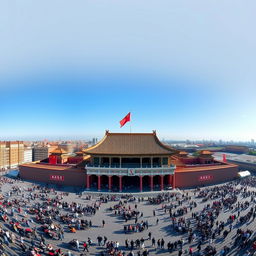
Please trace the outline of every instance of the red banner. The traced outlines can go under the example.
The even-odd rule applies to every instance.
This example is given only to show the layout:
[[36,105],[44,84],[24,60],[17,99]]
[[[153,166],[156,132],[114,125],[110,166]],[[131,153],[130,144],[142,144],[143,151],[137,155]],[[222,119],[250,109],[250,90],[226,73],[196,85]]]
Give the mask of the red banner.
[[213,176],[211,175],[201,175],[203,176],[199,176],[199,181],[206,181],[214,179],[213,178]]
[[59,181],[64,181],[64,176],[62,175],[50,175],[50,180]]

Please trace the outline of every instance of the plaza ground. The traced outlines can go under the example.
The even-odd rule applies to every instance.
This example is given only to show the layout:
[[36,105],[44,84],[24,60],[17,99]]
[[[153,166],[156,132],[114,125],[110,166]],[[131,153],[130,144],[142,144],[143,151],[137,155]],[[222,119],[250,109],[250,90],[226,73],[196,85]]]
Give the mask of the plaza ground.
[[[63,249],[64,252],[71,251],[73,255],[80,255],[80,253],[69,247],[69,242],[73,239],[78,239],[81,244],[80,248],[82,249],[82,243],[91,237],[93,244],[89,249],[89,253],[85,255],[99,255],[106,248],[97,245],[97,236],[106,236],[109,241],[118,241],[120,245],[119,248],[125,251],[127,256],[130,250],[125,250],[125,240],[129,238],[129,241],[144,238],[145,240],[145,246],[148,250],[150,255],[178,255],[178,250],[171,253],[167,250],[166,244],[170,241],[173,242],[181,239],[185,239],[184,251],[188,251],[190,245],[196,250],[197,240],[188,245],[187,240],[187,235],[175,232],[172,227],[168,211],[164,213],[163,204],[170,204],[167,202],[156,205],[150,204],[147,200],[147,196],[155,196],[160,193],[143,194],[137,193],[135,201],[128,202],[126,205],[134,209],[136,203],[139,211],[143,213],[143,217],[138,219],[138,223],[142,221],[148,221],[149,227],[147,231],[125,234],[123,228],[125,224],[134,224],[134,219],[127,222],[120,216],[115,215],[113,211],[111,213],[108,209],[118,203],[121,194],[118,194],[116,201],[110,201],[106,203],[101,203],[100,209],[92,216],[83,218],[92,221],[92,228],[85,230],[79,230],[75,233],[65,232],[65,236],[63,241],[47,239],[47,243],[51,243],[54,247]],[[85,200],[88,194],[85,190],[82,196],[74,192],[64,197],[63,201],[74,202],[84,205],[93,205],[99,201],[100,193],[89,193],[93,197],[89,200]],[[2,185],[2,193],[6,198],[12,186],[19,186],[23,192],[19,195],[12,195],[9,199],[15,198],[20,199],[26,199],[30,193],[26,190],[32,187],[32,183],[21,181],[15,181],[14,185],[7,183]],[[216,239],[212,242],[218,252],[226,245],[230,247],[239,226],[239,224],[235,224],[233,229],[225,240],[221,238]],[[197,203],[197,207],[193,208],[193,212],[202,211],[206,205],[212,203],[212,199],[205,202],[200,199],[194,197],[194,190],[188,190],[184,191],[177,191],[177,199],[182,199],[182,194],[187,192],[191,199]],[[156,249],[151,246],[151,240],[147,240],[149,231],[156,240],[164,238],[165,242],[165,249]],[[20,250],[18,244],[10,244],[9,248],[5,250],[7,255],[23,255]],[[224,211],[219,215],[218,220],[227,222],[228,217],[235,211]],[[251,221],[241,226],[241,228],[255,230],[255,221]],[[22,213],[36,203],[38,201],[31,201],[22,209]],[[255,203],[250,203],[250,207],[241,212],[241,215],[245,215],[251,207],[255,207]],[[245,252],[240,252],[236,250],[231,251],[228,255],[241,255]],[[13,232],[8,224],[1,221],[1,226]],[[250,198],[242,198],[240,194],[238,201],[243,202],[250,200]],[[190,218],[192,213],[190,210],[189,212],[181,217]],[[40,225],[35,222],[32,224],[39,230]],[[144,197],[144,202],[137,202],[140,197]],[[24,218],[24,214],[18,214],[18,219]],[[26,243],[29,244],[32,240],[25,238]],[[206,242],[202,245],[202,249],[210,243]],[[54,198],[56,194],[52,193],[48,197]],[[28,214],[27,218],[33,218],[36,216]],[[175,204],[177,204],[177,200],[170,200]],[[106,224],[102,228],[102,219]],[[185,202],[182,207],[189,206]],[[156,216],[153,216],[153,211],[156,211]],[[135,255],[138,249],[134,249]],[[254,187],[249,190],[256,190]],[[182,255],[188,255],[187,252]],[[158,224],[155,222],[159,219]],[[59,190],[58,194],[62,193]]]

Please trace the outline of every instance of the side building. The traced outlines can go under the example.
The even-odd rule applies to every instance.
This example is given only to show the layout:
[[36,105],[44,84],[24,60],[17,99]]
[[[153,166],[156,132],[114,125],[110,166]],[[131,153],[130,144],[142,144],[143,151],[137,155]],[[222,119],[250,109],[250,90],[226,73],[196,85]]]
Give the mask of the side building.
[[24,163],[31,163],[33,160],[33,152],[31,147],[25,147],[24,152]]
[[33,149],[32,153],[33,157],[33,161],[40,161],[48,158],[49,156],[49,147],[47,146],[35,146]]
[[18,165],[24,162],[24,146],[23,141],[3,141],[1,142],[0,143],[0,169],[4,171],[5,170],[15,168],[17,168]]

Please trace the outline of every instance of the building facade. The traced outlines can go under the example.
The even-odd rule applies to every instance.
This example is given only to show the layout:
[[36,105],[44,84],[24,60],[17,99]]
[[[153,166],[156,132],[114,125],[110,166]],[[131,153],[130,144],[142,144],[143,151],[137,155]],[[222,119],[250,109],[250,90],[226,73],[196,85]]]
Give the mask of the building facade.
[[28,147],[24,149],[24,163],[29,163],[33,161],[33,159],[32,148],[30,147]]
[[81,186],[89,190],[122,192],[157,191],[174,188],[197,187],[228,181],[238,177],[238,170],[237,165],[231,164],[224,161],[218,161],[214,159],[211,152],[204,150],[195,155],[191,155],[185,152],[178,151],[160,142],[156,135],[155,130],[151,133],[111,133],[107,131],[104,138],[95,145],[77,153],[75,157],[67,156],[66,152],[61,149],[54,150],[48,159],[37,163],[25,164],[20,166],[20,177],[29,180],[65,185]]
[[58,149],[59,148],[63,150],[68,154],[73,153],[74,149],[74,146],[70,143],[61,143],[58,145]]
[[167,186],[172,186],[174,170],[175,170],[175,166],[171,164],[170,157],[176,153],[176,150],[161,143],[158,139],[155,131],[152,133],[110,133],[107,131],[104,138],[97,144],[83,151],[85,154],[90,156],[90,162],[85,167],[87,178],[86,184],[88,189],[95,185],[99,191],[103,188],[102,187],[111,191],[115,188],[118,188],[118,191],[134,191],[139,189],[139,191],[159,189],[162,190]]
[[15,168],[20,164],[24,162],[24,145],[22,141],[3,141],[1,142],[0,143],[0,169],[3,170]]
[[33,149],[32,153],[33,155],[33,161],[40,161],[48,158],[49,156],[49,147],[47,146],[35,146]]

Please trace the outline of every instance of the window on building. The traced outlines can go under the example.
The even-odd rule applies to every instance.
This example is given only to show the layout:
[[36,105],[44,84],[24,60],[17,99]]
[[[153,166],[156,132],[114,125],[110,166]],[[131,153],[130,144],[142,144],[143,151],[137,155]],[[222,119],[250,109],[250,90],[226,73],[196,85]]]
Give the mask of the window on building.
[[99,165],[99,157],[94,157],[94,159],[93,162],[94,160],[94,165]]
[[162,164],[164,165],[168,165],[168,158],[166,157],[165,156],[162,160]]

